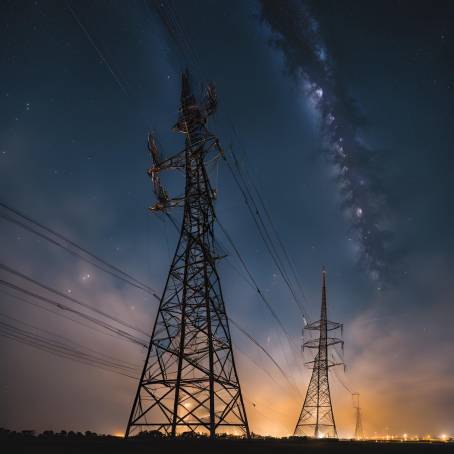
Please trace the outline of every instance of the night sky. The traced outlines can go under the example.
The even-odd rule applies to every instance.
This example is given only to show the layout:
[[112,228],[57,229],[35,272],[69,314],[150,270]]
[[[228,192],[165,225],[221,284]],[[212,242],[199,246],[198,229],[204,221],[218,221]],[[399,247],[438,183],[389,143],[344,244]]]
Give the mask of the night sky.
[[[169,156],[183,148],[182,137],[170,131],[177,119],[181,71],[187,66],[191,71],[194,90],[199,95],[202,82],[215,81],[220,108],[208,128],[217,134],[230,160],[232,149],[249,180],[258,188],[280,237],[293,260],[306,297],[298,293],[298,300],[313,321],[319,313],[321,266],[328,268],[328,317],[344,324],[346,370],[331,376],[334,410],[340,436],[351,436],[354,430],[354,413],[349,389],[361,393],[365,433],[454,434],[453,231],[454,157],[454,6],[453,2],[377,1],[168,1],[160,16],[155,1],[2,1],[0,5],[0,201],[64,235],[161,292],[178,236],[170,222],[146,210],[156,201],[146,171],[151,162],[146,147],[147,132],[156,131],[163,154]],[[289,377],[288,381],[244,334],[232,326],[234,350],[252,432],[281,436],[293,432],[310,375],[299,349],[304,319],[264,245],[225,161],[210,173],[218,192],[216,211],[293,341],[292,348],[258,295],[236,271],[242,267],[232,250],[220,267],[227,312],[266,348]],[[12,429],[59,429],[119,433],[124,432],[137,380],[69,360],[7,338],[1,328],[0,426]],[[156,300],[4,218],[12,213],[0,206],[0,263],[146,331],[151,332],[157,308]],[[31,330],[47,330],[47,337],[63,336],[78,345],[131,364],[137,376],[146,351],[120,338],[109,336],[17,298],[21,294],[4,286],[0,287],[0,322]],[[47,293],[1,267],[0,279],[40,293]],[[173,195],[183,191],[183,179],[170,175],[164,179]],[[177,28],[166,26],[161,17],[167,10],[177,22]],[[217,227],[220,240],[229,245]]]

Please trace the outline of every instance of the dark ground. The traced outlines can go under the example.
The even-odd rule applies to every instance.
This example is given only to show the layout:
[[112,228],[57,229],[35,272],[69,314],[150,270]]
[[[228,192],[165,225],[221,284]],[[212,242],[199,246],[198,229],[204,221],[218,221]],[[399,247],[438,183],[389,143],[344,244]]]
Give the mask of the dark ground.
[[179,439],[175,440],[131,440],[125,441],[121,439],[110,438],[106,439],[92,439],[76,440],[64,439],[60,440],[31,439],[0,440],[0,451],[7,454],[12,453],[48,454],[59,453],[70,454],[137,453],[157,453],[161,454],[174,453],[186,454],[221,453],[235,454],[242,453],[262,454],[273,453],[297,453],[301,452],[310,453],[380,453],[384,454],[401,453],[454,453],[454,443],[441,443],[391,442],[387,443],[313,440],[312,441],[274,440],[220,440],[212,441],[204,439],[188,440]]

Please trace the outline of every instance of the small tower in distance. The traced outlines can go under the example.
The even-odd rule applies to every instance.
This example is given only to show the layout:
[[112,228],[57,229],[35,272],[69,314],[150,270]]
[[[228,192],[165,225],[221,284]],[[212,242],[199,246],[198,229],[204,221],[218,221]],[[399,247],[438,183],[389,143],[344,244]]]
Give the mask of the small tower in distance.
[[306,436],[318,438],[338,438],[331,400],[328,374],[329,368],[340,364],[329,361],[328,353],[329,347],[339,344],[343,346],[343,342],[340,338],[327,336],[330,332],[338,329],[342,329],[342,324],[327,320],[327,304],[326,271],[323,266],[322,273],[322,291],[321,312],[320,319],[305,326],[305,330],[319,331],[319,336],[304,342],[303,349],[307,348],[317,350],[314,360],[307,363],[312,369],[312,376],[307,391],[302,410],[294,431],[294,436]]
[[352,394],[353,402],[353,406],[355,410],[355,415],[356,419],[355,430],[354,438],[357,440],[362,440],[364,437],[362,422],[362,418],[359,400],[360,395],[358,394],[360,393],[354,393]]

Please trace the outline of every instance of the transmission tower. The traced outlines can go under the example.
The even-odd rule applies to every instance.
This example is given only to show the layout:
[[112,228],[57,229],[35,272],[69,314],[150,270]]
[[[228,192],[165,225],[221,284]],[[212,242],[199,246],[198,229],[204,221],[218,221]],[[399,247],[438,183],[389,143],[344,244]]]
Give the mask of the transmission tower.
[[332,406],[330,393],[328,371],[330,367],[339,365],[342,363],[335,363],[328,358],[328,348],[340,343],[343,347],[343,341],[335,337],[328,337],[328,333],[333,330],[342,329],[342,324],[330,321],[327,318],[326,270],[323,267],[322,274],[322,292],[321,313],[320,320],[307,324],[305,330],[319,331],[319,336],[304,342],[303,349],[308,348],[317,350],[314,360],[306,363],[312,368],[312,374],[301,413],[294,431],[294,436],[307,436],[319,438],[337,438],[337,433]]
[[[215,219],[213,203],[215,192],[210,183],[206,168],[208,154],[215,160],[223,155],[217,138],[206,127],[207,119],[216,110],[216,94],[212,84],[207,87],[204,102],[199,105],[191,91],[188,72],[183,72],[182,77],[181,106],[178,120],[173,130],[185,136],[185,149],[168,159],[161,159],[153,135],[149,136],[148,146],[153,160],[153,166],[148,172],[152,180],[157,202],[150,210],[167,214],[168,208],[183,206],[183,217],[180,235],[160,303],[151,338],[146,359],[130,415],[125,437],[144,431],[157,430],[172,436],[185,432],[208,434],[212,437],[221,432],[240,435],[249,437],[249,428],[232,349],[231,336],[216,263],[222,257],[216,256],[213,226]],[[160,172],[168,169],[177,169],[185,173],[185,193],[183,197],[170,198],[160,182]]]
[[356,421],[355,428],[355,433],[354,437],[356,440],[360,440],[364,438],[362,422],[362,418],[359,400],[359,393],[354,393],[352,394],[353,402],[353,406],[355,410]]

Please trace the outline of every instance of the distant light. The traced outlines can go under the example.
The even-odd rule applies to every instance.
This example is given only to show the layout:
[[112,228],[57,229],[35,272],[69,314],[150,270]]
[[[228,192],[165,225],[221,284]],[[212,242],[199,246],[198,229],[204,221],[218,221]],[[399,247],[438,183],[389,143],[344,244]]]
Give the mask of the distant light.
[[441,437],[442,440],[445,441],[446,441],[448,437],[447,436],[446,434],[442,434]]

